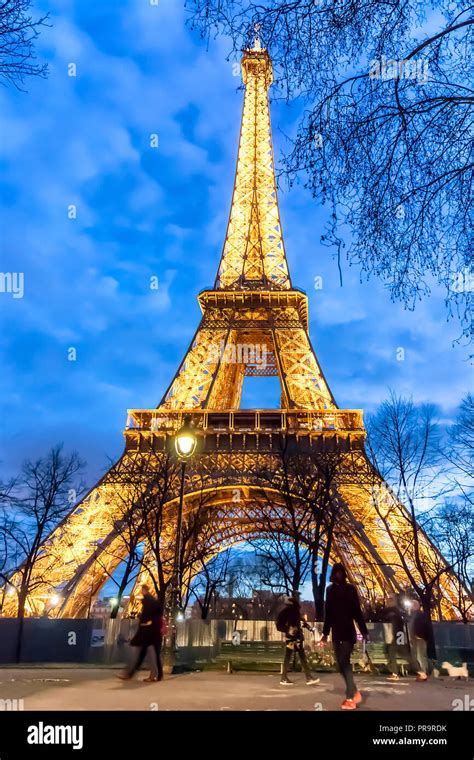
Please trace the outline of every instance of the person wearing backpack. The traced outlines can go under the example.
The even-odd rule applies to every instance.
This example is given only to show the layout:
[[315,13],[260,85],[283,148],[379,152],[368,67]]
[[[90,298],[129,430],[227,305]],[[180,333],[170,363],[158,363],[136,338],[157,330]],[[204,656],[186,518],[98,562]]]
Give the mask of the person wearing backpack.
[[298,591],[293,591],[292,595],[286,599],[285,605],[278,615],[276,621],[277,630],[285,634],[285,655],[282,668],[282,673],[280,684],[285,686],[294,684],[288,677],[288,670],[292,656],[296,651],[300,659],[302,667],[306,677],[306,684],[311,685],[319,683],[320,679],[312,676],[305,654],[303,627],[311,630],[310,626],[302,619],[300,603],[300,595]]
[[326,644],[328,635],[332,631],[332,641],[337,664],[346,684],[346,698],[341,705],[342,710],[354,710],[363,701],[354,681],[351,662],[351,655],[357,638],[354,620],[366,642],[368,638],[368,633],[355,586],[347,582],[346,571],[342,563],[335,563],[333,567],[328,588],[326,594],[325,617],[323,629],[323,635],[320,642],[321,647]]

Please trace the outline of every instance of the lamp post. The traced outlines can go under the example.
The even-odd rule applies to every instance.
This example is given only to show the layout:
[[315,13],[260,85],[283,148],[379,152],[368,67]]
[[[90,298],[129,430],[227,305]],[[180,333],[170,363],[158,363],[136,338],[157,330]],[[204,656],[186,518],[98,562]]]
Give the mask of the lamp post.
[[176,453],[181,465],[181,479],[176,531],[176,536],[171,586],[170,605],[171,651],[175,654],[177,637],[176,622],[182,614],[180,603],[180,592],[182,584],[180,559],[181,559],[183,507],[186,465],[196,451],[197,438],[192,426],[191,417],[186,417],[183,425],[174,436],[174,441]]

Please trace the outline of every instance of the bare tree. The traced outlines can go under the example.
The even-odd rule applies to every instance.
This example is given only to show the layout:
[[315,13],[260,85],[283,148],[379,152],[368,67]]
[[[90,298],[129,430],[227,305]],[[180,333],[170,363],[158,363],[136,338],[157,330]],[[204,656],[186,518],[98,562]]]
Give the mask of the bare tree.
[[340,267],[346,227],[352,232],[347,257],[367,275],[379,276],[393,297],[413,309],[417,301],[430,293],[433,278],[445,289],[448,313],[458,315],[467,338],[470,331],[470,293],[472,289],[469,210],[472,204],[472,114],[474,94],[466,75],[471,60],[473,15],[471,5],[435,0],[429,7],[414,0],[394,0],[389,5],[383,0],[317,0],[275,0],[269,3],[246,0],[187,0],[191,24],[207,39],[220,33],[230,38],[234,52],[253,45],[256,24],[263,44],[269,48],[274,62],[276,85],[288,100],[301,99],[306,106],[296,135],[284,163],[290,182],[301,175],[315,198],[328,204],[332,215],[322,242],[333,246]]
[[[283,580],[285,594],[297,591],[306,579],[311,565],[311,554],[307,542],[307,528],[311,517],[310,510],[298,493],[293,480],[292,466],[294,457],[289,437],[283,437],[275,457],[276,464],[260,467],[256,473],[258,482],[262,483],[259,502],[256,512],[253,506],[248,509],[250,519],[255,518],[256,529],[254,535],[249,537],[249,543],[257,549],[259,556],[264,557],[278,568],[278,574]],[[282,496],[282,502],[275,501],[273,491],[277,491]]]
[[[431,615],[436,597],[436,590],[443,575],[452,569],[452,563],[445,559],[440,552],[425,549],[423,540],[429,527],[433,500],[439,499],[443,494],[442,474],[444,461],[440,447],[440,431],[434,408],[429,405],[415,406],[412,400],[397,396],[393,394],[382,404],[376,414],[368,418],[368,452],[375,469],[374,474],[373,505],[394,547],[399,565],[403,570],[420,602],[427,621],[432,632]],[[388,486],[377,486],[381,475]],[[404,504],[407,509],[400,509],[400,503]]]
[[154,585],[155,593],[164,607],[168,590],[173,576],[173,546],[170,540],[170,526],[174,517],[173,509],[168,506],[178,492],[179,464],[166,450],[158,449],[151,440],[146,451],[140,451],[123,459],[114,480],[114,486],[122,501],[121,515],[116,524],[119,540],[117,548],[119,554],[128,552],[131,559],[126,567],[131,573],[139,563],[141,570],[145,570]]
[[277,464],[275,469],[262,470],[259,474],[261,480],[278,489],[284,500],[284,506],[276,505],[270,492],[263,490],[262,508],[259,513],[259,527],[265,538],[255,540],[260,552],[276,564],[285,580],[285,589],[287,593],[301,585],[309,574],[311,580],[317,619],[322,619],[324,612],[324,596],[330,559],[336,538],[345,530],[343,503],[337,492],[337,484],[343,472],[347,478],[351,465],[351,455],[337,446],[311,445],[288,436],[281,439],[277,454]]
[[311,560],[309,549],[302,540],[299,532],[291,533],[292,526],[298,528],[298,519],[294,521],[291,508],[281,522],[286,523],[285,527],[270,529],[268,512],[262,510],[261,525],[267,523],[268,532],[265,537],[255,538],[250,536],[248,542],[255,550],[257,557],[265,563],[266,571],[261,578],[262,584],[275,592],[289,594],[299,589],[308,577]]
[[[46,539],[49,534],[66,515],[85,488],[80,480],[84,465],[75,451],[67,456],[63,454],[61,444],[51,449],[46,456],[35,461],[25,461],[18,476],[4,499],[0,519],[0,534],[3,545],[8,545],[14,557],[18,558],[21,564],[15,570],[15,584],[9,583],[7,593],[14,593],[17,597],[17,615],[19,619],[19,631],[17,645],[17,661],[20,661],[24,617],[26,612],[34,613],[34,590],[44,584],[48,577],[48,562],[54,562],[53,557],[48,560]],[[41,558],[42,573],[32,573]],[[3,576],[4,581],[9,581],[10,577]]]
[[42,27],[48,26],[49,13],[34,19],[30,14],[32,4],[31,0],[3,0],[0,4],[0,78],[13,85],[20,91],[26,77],[34,76],[43,77],[47,76],[47,64],[37,64],[34,43],[40,33]]
[[349,453],[336,446],[325,446],[323,441],[322,446],[305,448],[301,443],[296,442],[285,452],[286,464],[293,478],[295,492],[303,501],[308,518],[304,525],[304,539],[309,549],[311,557],[310,569],[313,594],[317,619],[322,620],[324,616],[324,599],[329,565],[335,539],[345,530],[343,505],[337,491],[337,484],[344,472],[346,478],[350,472],[353,480],[355,475],[355,468],[351,467],[352,459]]
[[466,589],[471,589],[474,563],[474,513],[472,500],[467,498],[456,502],[447,501],[438,508],[430,521],[428,528],[430,533],[442,549],[444,554],[455,572],[454,581],[456,588],[456,606],[464,623],[472,622],[474,611],[474,598],[472,592],[466,595]]
[[[182,523],[181,554],[179,561],[183,581],[181,591],[181,604],[184,609],[193,596],[200,606],[202,619],[207,619],[212,604],[216,605],[218,599],[226,590],[241,596],[252,595],[256,584],[269,586],[277,578],[281,586],[282,575],[278,573],[273,557],[265,561],[263,554],[258,554],[253,563],[248,563],[248,552],[239,553],[223,546],[219,538],[219,529],[216,523],[215,507],[212,507],[213,493],[206,490],[204,481],[201,481],[201,490],[193,499],[185,510]],[[261,550],[261,545],[258,540],[255,545]]]
[[[257,591],[267,592],[271,594],[270,607],[275,610],[275,600],[277,607],[283,595],[291,593],[292,587],[291,583],[292,577],[287,571],[284,563],[280,561],[275,562],[275,558],[271,552],[271,545],[267,544],[266,538],[255,538],[252,543],[254,551],[249,556],[248,552],[242,557],[242,561],[237,569],[233,564],[232,569],[235,574],[234,587],[238,596],[249,597]],[[290,555],[292,550],[290,545],[285,548]]]
[[474,458],[474,395],[469,392],[461,402],[453,425],[448,431],[447,439],[444,449],[446,457],[454,467],[453,476],[458,489],[464,494],[472,492],[473,488]]
[[199,492],[197,488],[198,481],[195,482],[195,490],[198,491],[185,507],[181,526],[180,553],[177,559],[177,567],[179,579],[177,594],[179,603],[182,610],[187,607],[191,594],[195,596],[197,580],[195,576],[200,575],[200,585],[204,596],[198,601],[201,605],[202,619],[206,618],[209,611],[209,606],[226,574],[227,562],[224,555],[220,560],[218,553],[220,549],[216,544],[215,524],[213,520],[212,493],[206,489],[204,481],[201,476]]
[[[126,588],[137,579],[142,567],[144,530],[143,521],[143,509],[135,509],[149,483],[143,478],[150,478],[150,456],[148,452],[145,456],[129,457],[119,462],[114,468],[114,497],[116,513],[113,526],[116,535],[115,540],[103,548],[99,547],[95,557],[95,567],[101,569],[103,578],[108,577],[116,586],[115,596],[116,602],[111,608],[110,618],[116,618]],[[94,592],[91,587],[91,597]]]
[[[457,601],[456,605],[464,622],[472,618],[473,613],[472,578],[474,574],[474,483],[473,479],[474,467],[474,396],[469,392],[461,402],[454,423],[447,429],[443,449],[444,456],[451,465],[449,475],[453,484],[453,490],[448,501],[438,506],[430,523],[430,531],[443,549],[445,555],[451,562],[455,571],[454,581],[456,588]],[[465,593],[470,588],[471,594]]]
[[253,544],[253,551],[233,547],[227,552],[229,557],[225,578],[222,583],[221,588],[216,595],[214,615],[217,611],[217,603],[220,602],[219,617],[230,615],[237,618],[241,615],[255,619],[274,620],[281,603],[282,595],[288,590],[287,581],[278,564],[265,553],[261,553],[259,549],[260,545],[257,538]]
[[213,604],[215,604],[218,598],[229,583],[229,577],[230,569],[229,565],[231,558],[231,550],[227,549],[207,561],[205,555],[200,556],[196,567],[197,573],[191,581],[188,588],[188,598],[194,597],[199,606],[201,614],[201,618],[204,620],[208,619]]

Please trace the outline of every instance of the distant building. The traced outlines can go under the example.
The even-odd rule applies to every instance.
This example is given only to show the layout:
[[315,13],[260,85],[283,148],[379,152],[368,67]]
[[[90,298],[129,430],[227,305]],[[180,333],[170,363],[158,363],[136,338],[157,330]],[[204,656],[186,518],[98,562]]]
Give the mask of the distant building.
[[[251,620],[275,620],[276,617],[284,602],[284,595],[265,590],[254,590],[252,597],[241,597],[227,596],[219,597],[212,603],[209,613],[209,619],[230,620],[234,619]],[[314,604],[310,601],[302,601],[301,606],[303,615],[309,620],[314,620]],[[201,618],[201,608],[197,600],[191,608],[191,618]]]
[[[113,606],[116,601],[114,597],[103,597],[95,600],[92,604],[90,613],[90,617],[98,619],[105,619],[110,618]],[[122,598],[117,617],[121,617],[125,608],[128,604],[130,597],[128,596],[121,597]]]

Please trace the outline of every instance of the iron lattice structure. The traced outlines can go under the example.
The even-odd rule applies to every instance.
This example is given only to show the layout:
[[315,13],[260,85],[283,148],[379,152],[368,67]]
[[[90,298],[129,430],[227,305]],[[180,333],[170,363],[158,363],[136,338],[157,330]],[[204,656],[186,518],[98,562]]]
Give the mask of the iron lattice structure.
[[[190,520],[205,502],[205,517],[192,541],[203,548],[199,556],[207,559],[236,542],[269,532],[268,507],[271,503],[273,528],[279,531],[288,494],[272,484],[272,473],[277,473],[282,441],[292,440],[314,459],[333,451],[342,461],[331,488],[339,509],[332,554],[346,561],[363,593],[380,595],[409,586],[400,558],[401,548],[411,573],[417,576],[410,516],[371,467],[364,450],[365,434],[361,410],[339,410],[319,365],[308,334],[308,302],[305,294],[292,286],[284,248],[276,188],[268,96],[272,75],[271,57],[257,44],[245,52],[242,63],[245,92],[234,189],[224,247],[214,288],[199,293],[202,318],[188,350],[160,404],[153,410],[129,410],[125,432],[125,449],[121,458],[48,537],[34,571],[36,582],[27,603],[32,613],[41,614],[53,594],[63,601],[48,614],[61,617],[86,616],[93,599],[130,548],[130,541],[124,540],[124,524],[131,526],[145,499],[155,499],[160,506],[159,539],[163,578],[169,580],[176,537],[176,517],[180,480],[172,464],[166,471],[166,490],[148,471],[168,461],[169,439],[190,415],[200,442],[197,455],[186,469],[184,520]],[[278,375],[281,386],[280,409],[240,409],[244,376]],[[440,609],[446,618],[456,618],[456,582],[447,572],[440,581]],[[443,559],[425,535],[419,532],[419,553],[434,574]],[[153,570],[154,556],[149,532],[143,530],[145,565],[136,583],[140,582]],[[305,507],[301,489],[296,482],[288,486],[295,504]],[[7,615],[16,615],[16,596],[7,596],[2,611]],[[186,571],[189,578],[197,567],[190,561]],[[10,584],[19,584],[16,575]]]

